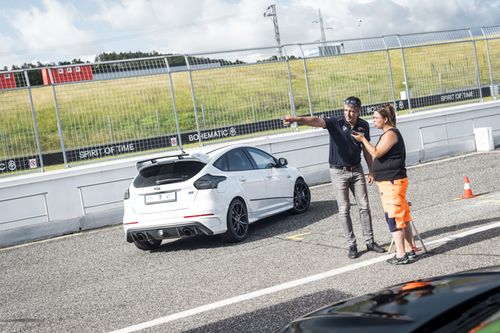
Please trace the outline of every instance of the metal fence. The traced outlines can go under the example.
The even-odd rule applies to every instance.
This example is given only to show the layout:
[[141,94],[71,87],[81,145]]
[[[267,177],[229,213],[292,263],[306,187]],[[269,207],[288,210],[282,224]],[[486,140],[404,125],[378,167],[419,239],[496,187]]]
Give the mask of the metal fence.
[[[399,112],[434,107],[441,104],[474,101],[497,97],[500,80],[500,26],[481,28],[314,43],[286,45],[279,48],[272,47],[94,63],[0,72],[0,111],[2,115],[0,129],[0,173],[43,169],[46,165],[61,164],[68,166],[75,163],[125,154],[156,150],[174,150],[215,140],[229,140],[246,136],[265,135],[299,129],[282,127],[281,118],[287,114],[329,116],[341,113],[344,97],[358,95],[364,103],[362,115],[369,115],[375,106],[387,102],[394,103]],[[30,81],[37,76],[42,84],[33,87]]]
[[[29,86],[28,76],[26,71],[13,71],[6,73],[0,73],[0,107],[1,111],[0,136],[0,173],[12,173],[20,169],[38,169],[43,170],[43,161],[41,153],[40,140],[38,134],[37,116],[34,105],[32,92]],[[22,87],[17,89],[14,87]]]

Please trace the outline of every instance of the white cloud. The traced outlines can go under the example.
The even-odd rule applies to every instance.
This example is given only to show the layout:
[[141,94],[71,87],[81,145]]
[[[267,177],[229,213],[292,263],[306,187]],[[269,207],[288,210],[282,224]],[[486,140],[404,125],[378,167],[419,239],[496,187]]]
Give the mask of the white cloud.
[[16,44],[13,38],[6,36],[0,34],[0,71],[5,66],[9,67],[13,64],[19,64],[23,62],[14,54],[12,52]]
[[[14,28],[15,34],[0,29],[1,64],[7,64],[18,58],[23,62],[54,62],[81,57],[92,60],[92,56],[103,52],[150,51],[154,50],[165,53],[193,53],[267,46],[275,46],[274,30],[272,18],[262,16],[269,3],[276,3],[281,40],[282,44],[312,42],[321,38],[319,24],[311,22],[318,19],[318,9],[321,9],[325,26],[334,28],[325,30],[327,39],[332,40],[410,33],[500,24],[500,0],[418,0],[278,0],[274,1],[264,0],[111,0],[74,1],[68,2],[60,0],[33,0],[28,8],[4,8],[0,16]],[[7,52],[17,53],[6,60]]]
[[[498,25],[500,21],[498,13],[500,8],[500,1],[496,0],[483,1],[467,0],[444,0],[440,1],[432,0],[368,0],[352,1],[342,0],[338,1],[318,0],[297,0],[297,3],[304,7],[321,8],[324,20],[329,20],[335,29],[328,34],[335,39],[369,37],[373,37],[394,34],[416,33],[429,31],[459,29],[469,27],[476,27],[490,25]],[[360,26],[357,25],[357,19],[362,19]]]
[[152,0],[146,2],[138,0],[123,0],[116,3],[101,6],[98,13],[93,16],[93,20],[106,23],[113,29],[124,31],[134,30],[142,39],[156,42],[159,49],[168,49],[168,52],[195,52],[203,50],[213,50],[222,48],[260,46],[264,40],[263,32],[268,29],[272,32],[272,23],[266,21],[262,15],[268,3],[262,0],[255,1],[243,0],[237,3],[218,0],[194,1],[190,0],[184,1],[175,0],[166,2],[162,1]]
[[64,54],[69,55],[74,54],[84,48],[88,42],[92,41],[94,37],[92,33],[79,28],[75,25],[79,18],[79,14],[77,10],[71,6],[66,6],[55,0],[43,0],[43,8],[31,7],[27,10],[20,10],[10,17],[9,21],[12,26],[17,32],[24,47],[30,50]]

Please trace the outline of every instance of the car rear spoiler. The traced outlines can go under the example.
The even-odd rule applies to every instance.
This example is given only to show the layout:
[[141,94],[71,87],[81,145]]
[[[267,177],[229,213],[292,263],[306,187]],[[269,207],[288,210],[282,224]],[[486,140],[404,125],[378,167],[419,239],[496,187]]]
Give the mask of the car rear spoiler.
[[180,152],[175,154],[167,155],[150,159],[143,160],[136,162],[136,168],[138,171],[143,168],[143,167],[152,165],[157,164],[159,160],[170,159],[175,158],[179,159],[183,159],[184,157],[189,155],[190,154],[184,152]]

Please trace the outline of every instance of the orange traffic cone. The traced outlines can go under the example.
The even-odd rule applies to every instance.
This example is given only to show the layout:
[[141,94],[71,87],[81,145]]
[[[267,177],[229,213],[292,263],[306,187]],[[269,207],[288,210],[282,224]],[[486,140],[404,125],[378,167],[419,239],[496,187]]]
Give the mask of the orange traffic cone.
[[472,192],[470,185],[470,182],[468,176],[465,176],[464,179],[464,190],[463,194],[462,199],[466,199],[473,198],[475,197]]

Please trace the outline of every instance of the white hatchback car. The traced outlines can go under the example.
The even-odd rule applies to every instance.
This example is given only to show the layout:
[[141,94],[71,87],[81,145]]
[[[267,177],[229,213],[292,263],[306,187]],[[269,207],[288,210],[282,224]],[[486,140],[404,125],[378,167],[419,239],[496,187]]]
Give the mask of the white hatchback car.
[[201,234],[210,235],[220,234],[224,242],[238,242],[244,240],[247,236],[249,224],[266,217],[289,210],[293,213],[304,213],[309,207],[311,198],[309,188],[302,175],[296,168],[288,166],[285,158],[276,158],[264,151],[253,146],[232,146],[220,148],[208,148],[205,153],[183,153],[137,162],[138,174],[125,194],[123,224],[127,241],[132,242],[141,250],[151,250],[159,247],[163,239],[190,237]]

